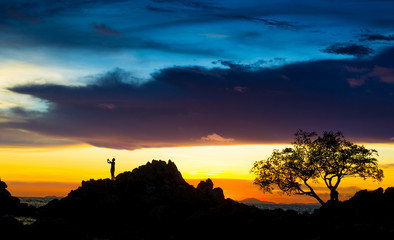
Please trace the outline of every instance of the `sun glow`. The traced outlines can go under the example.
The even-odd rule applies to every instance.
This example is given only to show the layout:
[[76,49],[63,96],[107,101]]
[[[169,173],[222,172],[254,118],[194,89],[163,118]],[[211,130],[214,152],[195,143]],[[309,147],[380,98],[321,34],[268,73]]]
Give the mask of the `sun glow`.
[[[116,158],[116,175],[125,171],[129,171],[154,159],[171,160],[176,164],[183,177],[191,184],[196,186],[200,180],[209,178],[213,179],[214,185],[223,189],[226,196],[238,200],[253,197],[266,201],[283,202],[315,202],[312,198],[299,197],[276,194],[263,194],[253,183],[254,177],[249,171],[255,161],[267,158],[274,149],[282,149],[285,145],[247,145],[158,148],[139,149],[134,151],[99,148],[88,145],[69,145],[71,146],[34,148],[28,147],[9,148],[4,147],[0,149],[1,155],[1,178],[8,183],[10,192],[18,196],[45,196],[50,195],[65,196],[71,190],[79,186],[82,180],[105,178],[110,178],[109,166],[106,161],[107,158]],[[341,184],[343,194],[342,197],[347,197],[347,192],[352,193],[360,189],[374,189],[378,187],[386,187],[394,185],[394,146],[390,144],[368,144],[367,148],[375,148],[379,153],[379,162],[385,173],[385,178],[381,184],[356,178],[346,178]],[[324,186],[317,184],[318,192],[324,193]]]

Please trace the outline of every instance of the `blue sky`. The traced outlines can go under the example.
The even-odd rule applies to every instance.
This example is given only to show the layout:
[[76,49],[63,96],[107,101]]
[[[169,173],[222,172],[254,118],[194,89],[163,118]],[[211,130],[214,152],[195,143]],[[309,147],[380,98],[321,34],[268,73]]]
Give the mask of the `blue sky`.
[[[393,56],[394,30],[394,1],[352,1],[348,0],[314,1],[223,1],[147,0],[135,1],[73,0],[69,1],[33,0],[17,0],[0,2],[0,126],[6,134],[0,140],[1,144],[46,144],[48,139],[29,141],[31,133],[54,137],[60,142],[82,141],[98,146],[132,149],[147,146],[177,146],[187,142],[195,144],[209,136],[218,136],[236,141],[256,143],[273,141],[283,142],[300,127],[312,127],[306,130],[342,130],[352,137],[366,140],[388,142],[394,135],[392,123],[394,72]],[[93,125],[98,127],[79,135],[64,127],[72,123],[76,133],[97,118],[118,122],[116,128],[106,127],[104,122],[96,121]],[[105,138],[93,134],[104,127],[112,139],[126,139],[130,144],[107,144]],[[240,100],[239,96],[223,93],[220,89],[244,96],[256,92]],[[301,105],[300,111],[293,111],[292,102]],[[173,138],[170,142],[164,138],[172,133]],[[84,119],[74,118],[76,113],[83,115]],[[142,133],[138,129],[155,129]],[[256,131],[261,131],[265,137],[259,137]],[[215,107],[202,109],[211,103]],[[307,97],[320,99],[306,101]],[[158,121],[146,121],[153,117]],[[135,125],[129,129],[130,121]],[[324,109],[332,111],[331,116]]]
[[60,66],[64,68],[84,68],[88,75],[118,67],[134,72],[139,76],[147,78],[155,70],[176,65],[192,65],[211,66],[212,60],[229,60],[247,63],[263,60],[269,61],[278,58],[291,62],[325,58],[346,57],[326,53],[322,50],[333,44],[355,44],[364,45],[378,51],[389,43],[385,41],[375,41],[366,43],[360,40],[363,35],[389,35],[393,33],[392,25],[393,21],[392,12],[394,5],[391,1],[202,1],[96,1],[89,0],[81,1],[32,1],[20,0],[3,3],[1,9],[3,17],[0,27],[1,31],[2,61],[16,60],[38,64]]

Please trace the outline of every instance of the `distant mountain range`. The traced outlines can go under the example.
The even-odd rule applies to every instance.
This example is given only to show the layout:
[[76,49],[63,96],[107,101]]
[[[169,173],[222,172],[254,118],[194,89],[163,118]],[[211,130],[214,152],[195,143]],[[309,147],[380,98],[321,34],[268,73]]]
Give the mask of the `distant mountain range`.
[[268,201],[262,201],[258,199],[254,198],[249,198],[239,201],[240,203],[247,204],[276,204],[276,203]]
[[249,198],[239,201],[240,203],[247,204],[255,205],[260,204],[277,205],[306,205],[315,206],[315,205],[320,207],[320,204],[314,203],[278,203],[267,201],[262,201],[258,199],[254,198]]

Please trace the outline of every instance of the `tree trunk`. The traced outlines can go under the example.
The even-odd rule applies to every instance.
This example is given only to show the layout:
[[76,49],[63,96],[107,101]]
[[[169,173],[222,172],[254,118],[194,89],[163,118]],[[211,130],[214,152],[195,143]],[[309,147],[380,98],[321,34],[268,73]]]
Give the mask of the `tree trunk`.
[[332,188],[330,194],[330,200],[333,202],[339,202],[338,195],[338,191],[337,193],[336,189]]

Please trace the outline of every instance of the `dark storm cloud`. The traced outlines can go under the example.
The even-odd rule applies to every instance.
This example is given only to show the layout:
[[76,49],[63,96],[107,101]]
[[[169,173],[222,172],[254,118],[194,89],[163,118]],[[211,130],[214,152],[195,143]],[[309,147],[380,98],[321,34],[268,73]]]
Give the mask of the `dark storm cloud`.
[[374,50],[366,46],[352,43],[347,43],[343,44],[339,43],[335,43],[337,44],[333,44],[322,50],[322,52],[329,53],[344,55],[363,56],[365,56],[373,53],[375,51]]
[[[207,144],[203,139],[207,136],[216,136],[216,139],[232,139],[231,144],[242,143],[291,142],[293,133],[299,128],[306,130],[342,130],[347,137],[359,141],[389,141],[394,135],[394,114],[392,110],[394,105],[394,65],[393,61],[394,49],[389,49],[374,57],[367,59],[310,61],[290,64],[275,68],[260,68],[250,67],[208,68],[196,66],[179,66],[163,69],[154,73],[149,82],[139,83],[128,72],[118,69],[96,77],[96,81],[86,86],[75,87],[56,85],[28,85],[15,87],[10,90],[18,93],[27,94],[49,101],[55,105],[45,115],[22,122],[0,123],[2,128],[22,129],[43,134],[86,142],[95,146],[130,149],[146,147],[197,145]],[[359,85],[352,82],[360,81]]]
[[394,39],[394,35],[390,35],[374,34],[362,34],[360,38],[360,41],[393,41]]
[[262,60],[258,61],[252,64],[243,64],[237,63],[233,61],[221,60],[216,60],[218,61],[213,61],[212,64],[221,64],[221,65],[229,68],[235,70],[248,71],[252,70],[256,70],[261,67],[261,65],[267,62],[268,61]]
[[213,61],[212,64],[219,64],[225,67],[227,67],[233,70],[244,71],[248,71],[257,70],[261,69],[262,65],[266,64],[267,63],[273,64],[284,60],[279,58],[273,58],[275,59],[267,60],[260,60],[250,64],[246,64],[238,63],[234,61],[225,60],[221,60]]

